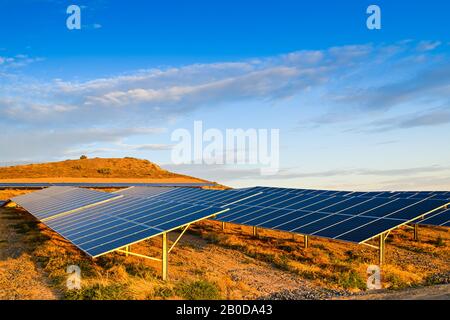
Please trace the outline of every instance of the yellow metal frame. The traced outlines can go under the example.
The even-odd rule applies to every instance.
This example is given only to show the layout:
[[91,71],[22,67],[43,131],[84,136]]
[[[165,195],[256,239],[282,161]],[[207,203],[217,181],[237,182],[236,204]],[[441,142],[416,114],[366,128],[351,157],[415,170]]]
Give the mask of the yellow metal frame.
[[[446,204],[441,206],[423,214],[413,219],[404,222],[394,227],[384,231],[370,238],[360,242],[358,244],[367,246],[379,250],[379,263],[381,267],[385,262],[385,255],[386,247],[385,242],[391,231],[406,225],[407,226],[417,220],[422,219],[426,216],[430,214],[439,210],[448,208],[450,206],[450,202]],[[304,248],[309,248],[309,236],[304,234]],[[416,222],[413,227],[415,232],[414,237],[418,239],[418,225]],[[378,237],[378,246],[373,245],[368,243],[368,242]],[[222,222],[222,231],[225,227],[225,224],[226,223]],[[293,240],[295,240],[295,233],[291,232],[293,236]],[[253,235],[255,235],[255,227],[253,227]],[[345,242],[345,240],[334,239],[336,240]]]
[[[162,279],[167,281],[168,273],[168,256],[169,252],[173,249],[187,230],[193,223],[201,221],[206,219],[211,218],[217,215],[225,212],[230,209],[224,209],[224,210],[209,216],[196,220],[184,225],[176,227],[171,229],[152,236],[129,244],[125,247],[122,247],[115,249],[109,251],[93,257],[94,258],[113,252],[123,253],[127,256],[129,255],[147,259],[160,262],[162,263]],[[132,252],[130,250],[131,245],[142,242],[158,236],[162,234],[162,253],[161,258],[158,258]],[[168,233],[172,231],[180,229],[183,229],[181,233],[174,242],[170,248],[168,248]]]
[[252,229],[252,234],[254,237],[258,237],[258,228],[255,226],[253,226]]

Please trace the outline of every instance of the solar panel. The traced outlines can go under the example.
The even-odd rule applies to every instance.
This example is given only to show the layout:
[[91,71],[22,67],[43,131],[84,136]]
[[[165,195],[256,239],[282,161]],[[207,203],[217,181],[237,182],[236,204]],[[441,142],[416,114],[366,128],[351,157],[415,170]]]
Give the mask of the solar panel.
[[6,202],[7,201],[0,201],[0,207],[4,206]]
[[172,187],[149,187],[135,186],[137,187],[132,187],[114,192],[114,194],[126,195],[140,197],[150,197],[164,193],[176,189]]
[[437,226],[441,226],[450,227],[450,209],[446,209],[441,211],[434,214],[432,214],[426,217],[422,220],[420,220],[419,224]]
[[266,192],[264,187],[245,189],[248,193],[253,190],[258,190],[262,193],[229,206],[231,210],[219,216],[218,220],[228,222],[277,230],[317,236],[359,243],[368,240],[381,233],[392,229],[446,205],[450,201],[444,200],[436,200],[409,198],[398,198],[359,196],[353,197],[349,194],[344,194],[336,192],[322,192],[314,190],[300,190],[296,192],[279,188],[269,188]]
[[123,196],[123,197],[69,214],[53,218],[43,222],[49,227],[93,258],[157,235],[167,232],[220,213],[228,209],[170,201],[141,198],[137,197]]
[[71,211],[86,206],[92,205],[115,198],[122,196],[119,195],[91,190],[71,187],[58,187],[52,187],[31,193],[12,198],[12,200],[40,220]]
[[[129,195],[146,198],[153,197],[159,200],[165,200],[185,202],[196,204],[222,206],[241,201],[244,199],[250,198],[255,195],[259,194],[259,192],[243,190],[210,190],[186,188],[178,188],[156,194],[153,189],[145,187],[136,188],[138,189],[136,193]],[[134,188],[129,190],[136,189]]]

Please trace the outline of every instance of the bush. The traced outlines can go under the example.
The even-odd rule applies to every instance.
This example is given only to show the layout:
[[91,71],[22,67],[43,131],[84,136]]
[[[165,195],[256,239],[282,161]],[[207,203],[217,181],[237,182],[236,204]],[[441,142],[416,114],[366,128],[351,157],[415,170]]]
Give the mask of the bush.
[[441,247],[445,246],[445,242],[441,236],[439,235],[435,242],[435,246],[440,247]]
[[351,271],[342,273],[339,273],[339,275],[337,280],[338,284],[344,288],[345,289],[357,288],[363,290],[365,290],[367,286],[366,283],[356,271],[352,270]]
[[409,287],[408,283],[407,283],[401,279],[401,277],[395,274],[387,274],[385,277],[385,281],[389,283],[390,283],[389,289],[403,289]]
[[220,291],[216,284],[209,282],[205,280],[199,280],[191,282],[179,282],[175,287],[175,293],[185,299],[192,300],[213,300],[221,298]]
[[125,264],[125,269],[126,271],[129,275],[139,277],[146,280],[150,280],[156,278],[156,273],[154,269],[150,267],[143,264],[132,263],[129,263]]
[[85,155],[81,155],[80,158],[80,160],[83,160],[89,158]]
[[111,174],[111,169],[109,168],[101,168],[97,170],[98,173],[103,175],[107,175]]
[[156,297],[158,297],[166,299],[172,297],[174,294],[173,290],[171,288],[167,287],[156,287],[154,290],[154,294],[152,294]]
[[106,285],[98,284],[94,284],[94,285],[76,290],[70,290],[65,293],[65,298],[71,300],[120,300],[131,299],[130,295],[126,291],[126,287],[122,284],[112,284]]

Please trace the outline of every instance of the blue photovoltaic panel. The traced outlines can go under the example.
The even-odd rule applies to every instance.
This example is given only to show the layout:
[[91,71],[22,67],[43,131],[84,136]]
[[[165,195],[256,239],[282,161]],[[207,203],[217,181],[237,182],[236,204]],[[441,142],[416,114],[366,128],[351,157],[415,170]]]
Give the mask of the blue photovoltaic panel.
[[422,220],[419,220],[419,224],[437,226],[441,226],[450,227],[450,209],[446,209],[434,214],[431,214],[426,217]]
[[0,201],[0,207],[2,207],[6,202],[7,201]]
[[147,187],[135,186],[137,187],[132,187],[114,192],[114,194],[126,195],[140,197],[152,197],[175,189],[177,188],[167,187]]
[[[413,203],[420,200],[429,200],[448,201],[450,204],[450,192],[444,191],[394,191],[361,192],[339,191],[304,189],[281,188],[265,187],[255,187],[253,188],[248,188],[245,190],[258,190],[274,198],[272,201],[276,202],[283,199],[280,195],[288,196],[294,194],[314,196],[320,196],[325,197],[342,195],[348,197],[354,201],[358,198],[362,199],[375,198],[405,199],[412,200]],[[397,217],[402,215],[401,219],[406,219],[407,214],[405,212],[396,214]],[[375,205],[374,201],[366,204],[366,206]],[[348,211],[353,212],[356,208],[349,208]],[[351,202],[346,203],[342,203],[341,206],[350,204]],[[297,205],[297,209],[301,209],[302,207]],[[254,199],[252,200],[256,202],[258,200]],[[386,200],[381,200],[379,201],[383,202]],[[322,204],[318,203],[319,207]],[[296,208],[295,206],[290,208]]]
[[68,215],[60,216],[43,222],[49,227],[92,257],[96,257],[134,243],[212,216],[227,210],[222,208],[169,201],[157,200],[150,198],[146,199],[137,197],[124,196],[124,197],[75,212]]
[[150,197],[160,200],[165,200],[185,202],[196,204],[222,206],[238,202],[251,197],[260,193],[254,191],[226,190],[211,190],[187,188],[178,188],[159,194],[155,196],[150,189],[147,195],[144,187],[137,195],[133,195],[131,196]]
[[222,221],[277,230],[324,237],[359,243],[372,238],[377,235],[426,214],[447,204],[448,200],[434,200],[411,198],[398,198],[376,197],[382,193],[373,194],[373,197],[359,195],[355,197],[345,193],[312,190],[286,191],[281,188],[271,188],[267,191],[262,187],[257,188],[243,189],[249,191],[258,191],[262,193],[229,206],[230,210],[217,218]]
[[10,199],[25,209],[30,213],[40,220],[87,206],[122,196],[119,195],[91,190],[69,187],[52,187],[45,189]]

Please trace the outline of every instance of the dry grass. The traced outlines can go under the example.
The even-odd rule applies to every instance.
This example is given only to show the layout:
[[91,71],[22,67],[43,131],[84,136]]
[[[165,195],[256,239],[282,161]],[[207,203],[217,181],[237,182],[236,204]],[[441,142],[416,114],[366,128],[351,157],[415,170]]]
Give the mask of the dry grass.
[[[317,238],[312,238],[308,249],[303,249],[303,236],[297,236],[293,239],[291,234],[269,230],[261,230],[257,239],[251,235],[251,228],[247,227],[227,224],[224,234],[218,222],[203,222],[201,227],[196,228],[195,232],[216,245],[237,250],[252,258],[262,261],[269,262],[275,267],[299,275],[305,279],[311,280],[314,284],[331,289],[344,289],[357,292],[365,289],[367,276],[366,271],[369,264],[377,264],[377,254],[376,250],[363,246]],[[386,256],[387,263],[382,270],[382,281],[384,288],[398,289],[430,284],[429,280],[435,274],[450,272],[450,236],[447,228],[439,227],[420,227],[420,242],[414,241],[410,230],[405,228],[394,231],[388,240]]]

